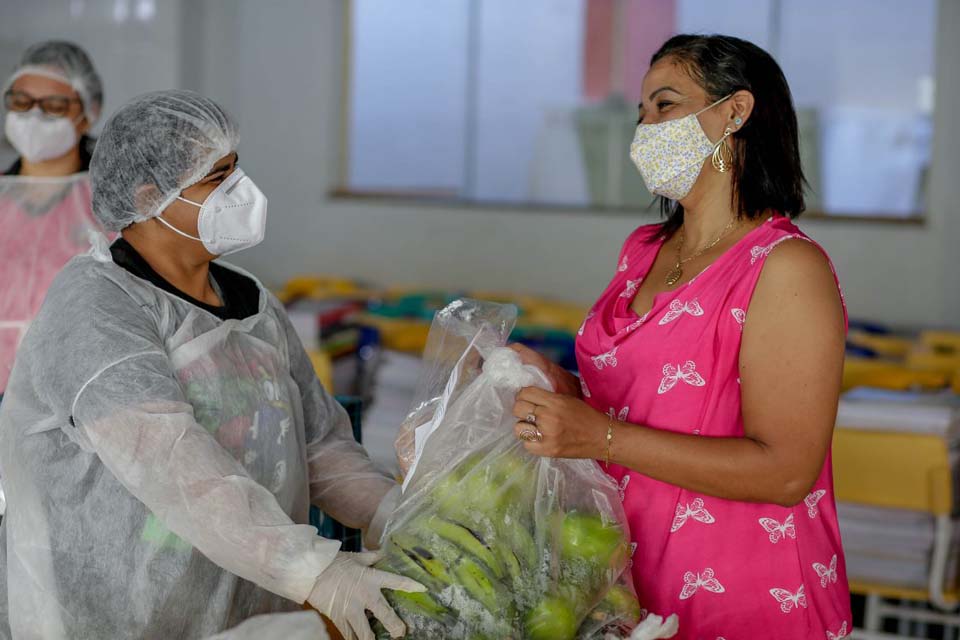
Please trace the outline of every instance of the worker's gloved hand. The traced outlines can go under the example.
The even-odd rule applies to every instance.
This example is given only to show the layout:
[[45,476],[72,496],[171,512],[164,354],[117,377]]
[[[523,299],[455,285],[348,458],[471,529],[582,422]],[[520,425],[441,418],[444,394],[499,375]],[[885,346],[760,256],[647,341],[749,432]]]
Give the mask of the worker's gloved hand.
[[365,611],[370,611],[383,625],[393,638],[400,638],[405,634],[406,628],[403,622],[392,609],[380,591],[385,588],[411,592],[421,592],[427,589],[419,583],[404,577],[370,567],[382,557],[376,552],[359,553],[339,552],[334,560],[318,577],[307,603],[331,620],[346,640],[374,640],[375,636],[368,622]]

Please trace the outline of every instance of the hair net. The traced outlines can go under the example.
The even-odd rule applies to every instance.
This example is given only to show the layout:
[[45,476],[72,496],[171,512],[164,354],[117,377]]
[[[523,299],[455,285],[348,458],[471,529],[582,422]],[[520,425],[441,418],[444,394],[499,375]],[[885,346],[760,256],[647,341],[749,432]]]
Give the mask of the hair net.
[[98,141],[90,165],[94,214],[107,230],[118,231],[132,224],[157,216],[187,187],[199,181],[210,171],[217,160],[235,150],[239,139],[238,129],[234,119],[214,101],[194,92],[179,90],[166,90],[142,95],[125,104],[108,120]]
[[101,79],[88,55],[82,48],[70,42],[52,40],[33,45],[25,51],[17,67],[4,87],[4,94],[20,76],[27,75],[42,75],[68,84],[76,91],[82,102],[86,118],[92,126],[100,116],[103,100],[103,89]]

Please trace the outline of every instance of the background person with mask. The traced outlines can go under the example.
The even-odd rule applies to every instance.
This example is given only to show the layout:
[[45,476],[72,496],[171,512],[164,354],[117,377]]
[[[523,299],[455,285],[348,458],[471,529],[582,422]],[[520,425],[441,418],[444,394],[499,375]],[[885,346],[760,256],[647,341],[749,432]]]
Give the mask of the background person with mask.
[[58,177],[88,171],[94,143],[89,133],[99,117],[103,102],[103,89],[101,80],[86,52],[75,44],[63,41],[47,41],[32,46],[25,51],[17,68],[7,81],[3,91],[6,111],[5,134],[21,157],[6,171],[6,175]]
[[237,165],[238,130],[232,118],[215,102],[189,91],[165,91],[143,95],[121,108],[106,125],[91,163],[94,212],[105,228],[123,233],[111,247],[101,239],[90,254],[72,260],[57,278],[23,342],[0,415],[0,470],[7,488],[8,510],[0,528],[3,572],[0,576],[0,634],[16,638],[202,638],[260,613],[293,610],[305,602],[330,617],[346,638],[373,638],[364,611],[370,611],[397,637],[405,628],[384,600],[381,589],[423,590],[416,582],[372,569],[373,554],[346,554],[306,523],[311,502],[348,526],[364,529],[369,544],[375,544],[399,493],[395,481],[375,469],[363,448],[354,441],[346,412],[323,390],[281,304],[252,275],[212,260],[257,244],[264,236],[268,201]]
[[[4,393],[17,348],[55,276],[68,260],[88,247],[87,232],[97,227],[92,214],[90,184],[87,176],[94,140],[87,134],[100,115],[103,99],[102,83],[90,59],[82,49],[70,42],[48,41],[27,48],[18,66],[4,85],[5,135],[21,156],[0,178],[0,225],[17,231],[0,236],[1,275],[0,282],[0,402]],[[0,486],[0,516],[5,510],[5,495]]]
[[18,66],[3,88],[6,136],[20,156],[0,179],[0,224],[10,231],[0,241],[0,253],[3,257],[0,283],[0,395],[4,393],[17,346],[56,274],[72,256],[87,250],[87,231],[96,227],[91,209],[91,193],[87,174],[94,141],[87,135],[100,114],[103,98],[102,82],[87,54],[75,44],[59,41],[48,41],[33,46],[25,51]]

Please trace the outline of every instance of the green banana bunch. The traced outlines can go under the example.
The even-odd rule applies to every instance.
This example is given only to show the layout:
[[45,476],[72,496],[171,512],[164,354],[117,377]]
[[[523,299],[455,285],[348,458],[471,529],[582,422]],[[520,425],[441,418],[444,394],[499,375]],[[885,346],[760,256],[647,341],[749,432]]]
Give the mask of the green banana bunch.
[[493,545],[520,602],[525,605],[529,604],[527,596],[542,573],[538,547],[530,532],[533,527],[532,521],[513,512],[510,517],[492,526],[487,539],[495,541]]
[[394,608],[404,610],[427,617],[439,620],[446,620],[450,615],[450,610],[439,603],[430,595],[426,593],[395,591],[391,590],[387,595],[389,601]]
[[419,582],[432,591],[443,588],[445,584],[437,580],[423,568],[418,555],[412,551],[408,551],[403,548],[391,538],[385,546],[384,551],[384,558],[376,565],[379,569],[406,576]]
[[[447,591],[450,587],[461,590],[469,599],[479,604],[483,610],[458,611],[458,617],[468,618],[479,626],[483,624],[512,624],[514,613],[513,597],[503,582],[503,568],[494,552],[470,529],[462,525],[434,516],[409,521],[403,532],[395,532],[388,537],[384,558],[376,567],[419,580],[428,587],[430,595],[422,599],[423,594],[388,595],[388,599],[402,617],[406,613],[441,622],[451,618],[452,591]],[[508,626],[497,633],[509,632]]]
[[[635,625],[640,608],[630,587],[610,584],[621,574],[628,558],[628,543],[623,526],[586,507],[562,510],[556,502],[545,505],[537,503],[540,464],[513,449],[486,454],[474,453],[429,488],[429,496],[386,536],[384,558],[376,567],[415,579],[429,588],[425,594],[387,593],[386,598],[409,626],[408,639],[451,637],[460,640],[570,640]],[[536,515],[539,508],[549,512],[545,515]]]
[[434,481],[430,491],[432,500],[438,504],[442,504],[445,500],[456,501],[458,492],[458,485],[474,466],[479,463],[480,457],[478,454],[473,454],[462,461],[448,473],[442,477]]
[[[448,585],[455,584],[462,586],[472,598],[484,605],[488,610],[500,613],[509,608],[512,601],[502,582],[504,575],[503,567],[495,554],[476,533],[467,527],[434,515],[411,523],[410,529],[418,543],[410,549],[420,564],[431,577]],[[400,538],[409,545],[411,541]]]
[[500,561],[478,533],[464,525],[432,515],[425,523],[426,528],[441,538],[461,548],[465,554],[474,556],[485,564],[496,578],[500,579],[504,577],[504,570]]
[[540,553],[536,543],[530,532],[531,527],[521,518],[512,518],[510,523],[504,523],[497,527],[497,539],[503,541],[503,548],[510,550],[524,571],[534,571],[538,568]]
[[425,548],[417,537],[406,534],[397,533],[391,536],[390,541],[399,551],[411,560],[424,572],[428,575],[428,584],[433,583],[436,587],[443,588],[453,584],[453,578],[447,569],[457,560],[457,554],[447,546],[434,545],[432,549]]
[[460,586],[475,600],[483,605],[489,611],[499,617],[509,618],[513,600],[509,592],[500,581],[493,578],[487,570],[474,558],[464,555],[459,558],[454,571]]

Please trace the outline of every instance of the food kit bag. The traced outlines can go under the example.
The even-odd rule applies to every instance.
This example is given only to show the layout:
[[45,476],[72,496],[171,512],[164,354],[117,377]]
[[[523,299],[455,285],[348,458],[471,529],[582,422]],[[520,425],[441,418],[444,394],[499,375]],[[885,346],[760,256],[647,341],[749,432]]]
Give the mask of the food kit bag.
[[[522,364],[516,352],[504,347],[516,320],[515,307],[460,299],[437,313],[428,341],[423,372],[413,407],[398,436],[398,456],[406,473],[403,495],[381,539],[384,555],[377,567],[415,579],[428,587],[425,593],[386,592],[386,597],[408,626],[406,639],[579,640],[628,637],[640,621],[641,612],[627,569],[631,554],[629,532],[616,485],[594,460],[543,458],[528,453],[514,435],[513,407],[518,390],[533,385],[550,391],[550,384],[540,369]],[[646,638],[669,637],[651,632]]]

